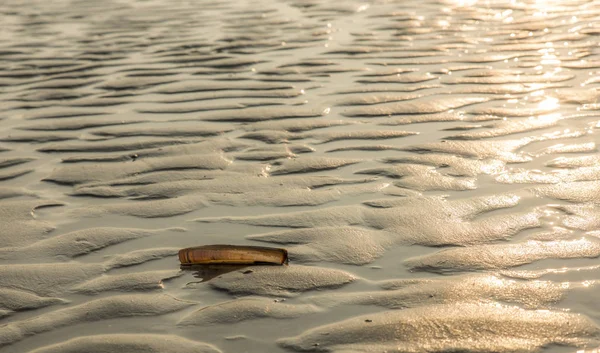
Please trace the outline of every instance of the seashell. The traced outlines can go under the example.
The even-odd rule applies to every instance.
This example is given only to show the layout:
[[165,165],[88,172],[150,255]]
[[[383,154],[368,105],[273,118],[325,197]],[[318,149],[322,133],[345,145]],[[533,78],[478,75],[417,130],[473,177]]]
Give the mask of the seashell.
[[182,265],[226,264],[242,265],[265,264],[283,265],[288,263],[288,255],[287,250],[279,248],[275,248],[252,246],[222,245],[209,245],[205,246],[186,248],[179,251],[179,258]]

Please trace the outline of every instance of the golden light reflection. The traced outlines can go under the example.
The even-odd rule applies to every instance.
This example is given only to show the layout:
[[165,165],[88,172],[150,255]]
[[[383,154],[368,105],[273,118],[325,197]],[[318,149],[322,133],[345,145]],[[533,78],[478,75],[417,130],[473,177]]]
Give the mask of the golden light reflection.
[[540,62],[540,64],[545,65],[559,65],[561,64],[561,60],[558,59],[556,55],[546,54],[544,54],[543,58]]
[[482,172],[489,175],[498,174],[504,171],[505,167],[503,163],[499,161],[495,162],[497,163],[492,163],[482,166]]
[[367,10],[370,6],[369,4],[364,4],[360,5],[357,9],[356,12],[362,12]]
[[456,6],[462,7],[475,6],[473,5],[477,4],[478,0],[460,0],[456,1]]
[[494,17],[497,18],[505,18],[513,13],[513,12],[514,11],[509,9],[504,11],[496,13]]
[[549,209],[545,209],[541,212],[543,212],[545,217],[552,217],[558,214],[561,214],[561,212],[555,210]]
[[487,286],[490,287],[497,287],[501,288],[505,287],[507,283],[511,282],[513,283],[517,281],[511,280],[501,279],[501,278],[494,276],[489,276],[484,279],[481,280],[485,281]]
[[559,108],[560,107],[558,99],[553,97],[545,97],[547,98],[538,103],[538,109],[546,111],[547,110],[554,110]]
[[550,123],[558,121],[558,120],[562,119],[562,115],[559,113],[554,113],[552,114],[546,114],[538,116],[536,119],[540,121]]

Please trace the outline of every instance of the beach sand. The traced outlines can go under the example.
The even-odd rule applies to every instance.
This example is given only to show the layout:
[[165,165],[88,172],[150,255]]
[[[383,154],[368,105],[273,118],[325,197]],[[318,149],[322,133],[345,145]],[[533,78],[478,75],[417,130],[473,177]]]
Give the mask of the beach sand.
[[[305,351],[350,352],[591,352],[600,345],[600,307],[597,303],[600,248],[600,173],[598,92],[598,0],[444,1],[178,1],[155,0],[67,1],[6,0],[0,8],[0,353],[106,352],[282,352]],[[236,244],[287,248],[289,266],[256,266],[217,272],[180,270],[177,252],[182,248],[212,244]]]

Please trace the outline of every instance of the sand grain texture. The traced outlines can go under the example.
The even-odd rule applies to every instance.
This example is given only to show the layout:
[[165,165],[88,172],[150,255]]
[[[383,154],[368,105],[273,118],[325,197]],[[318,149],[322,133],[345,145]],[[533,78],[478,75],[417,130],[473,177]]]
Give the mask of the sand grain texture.
[[83,304],[64,309],[61,309],[26,320],[20,321],[15,321],[0,327],[0,345],[4,346],[18,341],[30,336],[53,330],[62,327],[101,320],[137,316],[150,316],[161,315],[171,312],[180,310],[194,304],[190,302],[185,302],[164,294],[157,295],[139,295],[117,296],[94,300]]
[[[295,351],[321,351],[325,349],[336,352],[353,351],[372,352],[384,349],[395,349],[402,352],[418,352],[425,344],[432,353],[456,350],[471,352],[491,352],[536,351],[544,346],[553,344],[580,347],[593,343],[598,339],[599,329],[590,321],[584,317],[574,314],[548,311],[525,311],[515,307],[463,304],[456,305],[433,305],[429,307],[393,311],[362,316],[310,330],[297,337],[279,340],[280,344]],[[453,327],[462,327],[455,331]],[[556,335],[557,330],[563,334]]]
[[31,353],[74,353],[78,352],[101,353],[107,353],[125,349],[127,352],[136,353],[150,352],[179,353],[217,353],[221,352],[216,347],[200,342],[173,335],[166,335],[124,334],[112,334],[104,335],[86,336],[69,340],[65,342],[41,348],[30,352]]

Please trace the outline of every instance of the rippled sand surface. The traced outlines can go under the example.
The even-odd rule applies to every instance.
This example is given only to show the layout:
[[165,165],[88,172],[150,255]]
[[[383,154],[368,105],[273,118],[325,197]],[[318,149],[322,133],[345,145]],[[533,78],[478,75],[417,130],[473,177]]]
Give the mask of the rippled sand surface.
[[[354,1],[288,0],[266,1],[80,1],[5,0],[0,7],[0,353],[151,352],[173,353],[224,352],[595,352],[600,346],[599,278],[600,236],[599,69],[600,2],[581,0],[494,0]],[[290,266],[179,271],[178,249],[203,244],[245,244],[288,248]]]

